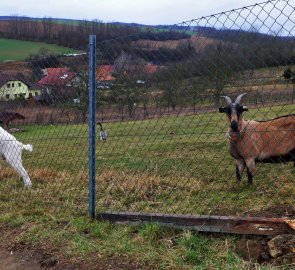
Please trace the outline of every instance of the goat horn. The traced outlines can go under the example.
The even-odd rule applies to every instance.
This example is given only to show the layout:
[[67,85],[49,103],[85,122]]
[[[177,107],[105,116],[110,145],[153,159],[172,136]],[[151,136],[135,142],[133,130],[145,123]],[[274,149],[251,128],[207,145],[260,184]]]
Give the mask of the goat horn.
[[236,99],[235,102],[236,104],[240,104],[242,98],[246,95],[248,94],[246,93],[242,93],[244,94],[240,94]]
[[226,96],[220,96],[220,97],[225,99],[228,104],[228,105],[232,103],[232,101],[230,97]]

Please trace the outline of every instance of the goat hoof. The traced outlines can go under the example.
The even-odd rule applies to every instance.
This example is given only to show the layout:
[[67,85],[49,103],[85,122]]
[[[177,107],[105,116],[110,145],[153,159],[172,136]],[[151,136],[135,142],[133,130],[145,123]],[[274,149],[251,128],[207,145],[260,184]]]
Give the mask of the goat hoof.
[[32,183],[28,183],[24,184],[25,188],[31,189],[32,187]]

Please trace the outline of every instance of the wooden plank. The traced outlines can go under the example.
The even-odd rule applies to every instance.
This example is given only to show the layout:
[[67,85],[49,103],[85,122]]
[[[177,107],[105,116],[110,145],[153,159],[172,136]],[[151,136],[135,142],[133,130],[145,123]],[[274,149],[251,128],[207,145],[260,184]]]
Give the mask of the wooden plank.
[[114,222],[155,222],[174,227],[184,227],[203,232],[214,232],[227,233],[240,234],[263,235],[294,234],[295,232],[295,221],[287,218],[270,218],[250,217],[228,216],[202,215],[172,215],[155,213],[157,214],[130,212],[107,212],[96,215],[99,220],[108,220]]

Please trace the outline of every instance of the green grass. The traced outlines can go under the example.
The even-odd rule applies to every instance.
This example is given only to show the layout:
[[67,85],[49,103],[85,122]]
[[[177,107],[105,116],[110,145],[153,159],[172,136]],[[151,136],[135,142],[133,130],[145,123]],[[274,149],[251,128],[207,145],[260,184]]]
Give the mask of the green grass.
[[6,39],[0,39],[0,62],[11,60],[15,60],[18,61],[23,60],[32,54],[38,54],[39,50],[42,48],[44,48],[55,54],[72,53],[74,52],[74,50],[69,48],[58,46],[57,45],[38,42],[22,41],[18,40]]
[[[88,197],[87,167],[88,137],[88,129],[86,125],[26,126],[26,131],[14,135],[24,143],[34,143],[34,153],[23,152],[24,165],[28,169],[34,186],[32,190],[25,190],[16,173],[2,164],[0,188],[0,226],[8,235],[11,230],[15,235],[8,240],[16,244],[22,244],[56,250],[61,259],[73,260],[77,258],[88,263],[97,259],[104,261],[110,258],[127,264],[131,261],[142,266],[148,265],[155,269],[249,269],[250,264],[239,258],[234,252],[238,237],[228,236],[219,237],[194,233],[187,231],[177,231],[154,224],[132,226],[124,225],[114,225],[107,222],[91,221],[86,217]],[[235,185],[234,162],[227,152],[226,131],[226,123],[222,114],[208,113],[194,116],[163,117],[156,120],[104,124],[109,135],[107,143],[97,142],[97,211],[113,210],[187,214],[233,214],[246,215],[250,212],[263,211],[275,205],[294,205],[294,164],[276,165],[265,164],[258,167],[253,186],[248,186],[245,177],[239,186]],[[276,116],[295,112],[295,105],[268,108],[252,109],[245,115],[246,119],[268,119]],[[254,269],[276,269],[273,267],[256,265]],[[5,234],[0,237],[0,241],[5,242]]]

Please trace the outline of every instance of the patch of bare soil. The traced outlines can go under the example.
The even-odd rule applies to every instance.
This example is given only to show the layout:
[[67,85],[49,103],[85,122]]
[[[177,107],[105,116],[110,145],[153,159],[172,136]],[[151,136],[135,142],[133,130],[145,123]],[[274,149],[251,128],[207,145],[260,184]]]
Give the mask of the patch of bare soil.
[[62,255],[59,260],[53,255],[48,254],[44,253],[40,250],[28,250],[23,246],[24,250],[20,251],[16,250],[17,251],[9,251],[4,249],[0,249],[0,270],[43,270],[47,269],[54,270],[111,270],[128,269],[132,270],[139,269],[152,269],[147,266],[141,265],[129,260],[125,258],[115,257],[113,258],[101,259],[95,254],[90,255],[87,261],[77,258],[62,258]]
[[34,245],[33,248],[30,244],[16,241],[19,235],[23,233],[22,229],[12,229],[0,229],[0,270],[40,270],[38,269],[47,270],[119,270],[123,269],[134,270],[141,269],[143,270],[156,269],[149,265],[137,263],[131,259],[124,256],[114,256],[102,258],[100,254],[95,253],[91,254],[86,258],[76,257],[70,257],[65,254],[58,248],[52,246],[48,243],[43,243],[39,245]]
[[1,249],[0,250],[0,270],[38,270],[42,269],[42,268],[38,260],[29,252],[9,252],[5,250]]
[[[242,213],[240,216],[252,217],[273,218],[282,218],[295,219],[295,206],[286,204],[284,205],[276,205],[260,210],[253,210]],[[210,214],[224,216],[232,215],[235,215],[235,213],[229,213],[227,209],[218,209],[218,208]]]
[[291,205],[275,205],[277,206],[272,206],[266,209],[257,211],[252,211],[245,214],[247,215],[255,217],[277,218],[281,218],[284,217],[292,219],[295,219],[295,206]]

